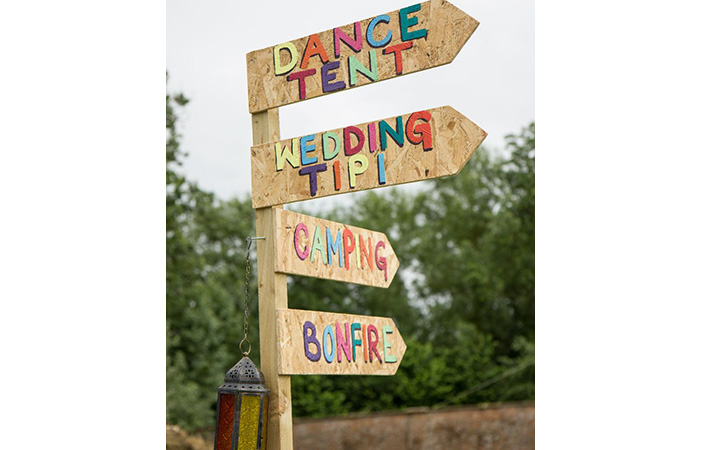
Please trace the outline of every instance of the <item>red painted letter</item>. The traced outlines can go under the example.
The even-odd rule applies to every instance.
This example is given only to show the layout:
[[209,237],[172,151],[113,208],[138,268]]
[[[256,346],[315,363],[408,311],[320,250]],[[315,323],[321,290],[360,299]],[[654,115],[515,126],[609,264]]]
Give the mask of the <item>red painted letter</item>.
[[314,69],[305,70],[292,73],[287,76],[288,81],[298,80],[299,86],[299,99],[302,100],[306,99],[306,87],[305,78],[316,73],[316,69],[312,68]]
[[386,47],[383,51],[383,54],[393,53],[395,58],[396,74],[401,75],[403,71],[403,63],[401,51],[411,48],[413,44],[413,40],[408,42],[404,42],[391,46]]
[[[431,119],[431,114],[427,111],[419,111],[410,115],[406,124],[406,135],[409,142],[416,144],[422,143],[424,151],[428,151],[433,149],[431,127],[429,122]],[[423,120],[425,123],[415,124],[417,120]]]

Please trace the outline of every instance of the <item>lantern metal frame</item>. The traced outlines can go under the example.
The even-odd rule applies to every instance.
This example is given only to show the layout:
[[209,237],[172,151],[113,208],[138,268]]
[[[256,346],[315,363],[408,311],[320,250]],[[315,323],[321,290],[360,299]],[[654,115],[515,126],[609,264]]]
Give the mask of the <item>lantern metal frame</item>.
[[217,422],[215,434],[215,450],[220,450],[220,424],[220,418],[222,395],[235,395],[234,413],[231,432],[231,448],[225,450],[239,450],[239,440],[241,424],[242,401],[244,396],[260,397],[257,427],[256,450],[266,450],[266,437],[270,396],[270,390],[265,387],[265,380],[263,374],[249,357],[245,356],[225,374],[225,383],[218,388],[217,415]]

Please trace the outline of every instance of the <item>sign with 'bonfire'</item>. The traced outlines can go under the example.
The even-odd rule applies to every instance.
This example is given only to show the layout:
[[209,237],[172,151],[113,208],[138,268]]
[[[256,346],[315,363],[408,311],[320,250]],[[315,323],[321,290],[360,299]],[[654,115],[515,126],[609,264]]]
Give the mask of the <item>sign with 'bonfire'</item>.
[[395,375],[406,349],[406,345],[392,319],[388,318],[288,309],[280,309],[276,311],[277,320],[279,355],[279,374],[291,375],[296,374],[378,375]]

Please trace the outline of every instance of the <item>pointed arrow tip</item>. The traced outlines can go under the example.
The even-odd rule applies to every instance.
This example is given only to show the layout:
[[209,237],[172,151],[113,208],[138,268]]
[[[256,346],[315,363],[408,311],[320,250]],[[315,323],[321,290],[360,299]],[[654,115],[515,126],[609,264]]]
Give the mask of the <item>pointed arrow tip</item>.
[[383,235],[384,239],[388,246],[388,254],[393,256],[388,263],[388,268],[387,281],[384,287],[388,288],[393,281],[395,276],[399,269],[400,263],[399,258],[398,258],[390,241],[384,233]]
[[430,38],[437,49],[447,49],[441,52],[439,64],[444,64],[452,62],[461,50],[478,26],[479,22],[459,8],[447,1],[442,1],[439,5],[436,12],[432,12],[432,28],[441,30],[434,39]]
[[486,138],[487,132],[481,128],[466,116],[449,105],[439,108],[441,116],[438,122],[444,124],[440,133],[444,132],[453,138],[452,142],[453,148],[463,156],[454,160],[451,175],[455,175],[461,171],[473,154]]

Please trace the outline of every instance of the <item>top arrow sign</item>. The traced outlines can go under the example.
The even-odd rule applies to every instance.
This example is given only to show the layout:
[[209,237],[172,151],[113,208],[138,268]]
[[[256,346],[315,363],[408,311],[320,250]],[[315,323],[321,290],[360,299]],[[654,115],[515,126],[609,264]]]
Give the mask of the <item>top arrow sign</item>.
[[263,49],[247,53],[247,70],[249,101],[249,111],[253,113],[347,89],[450,63],[458,53],[478,26],[478,22],[447,1],[431,2],[427,1],[395,11]]

